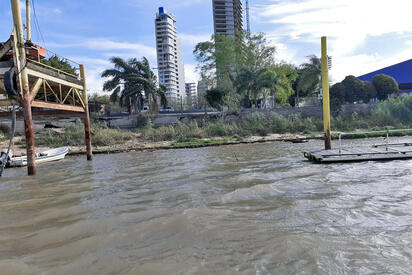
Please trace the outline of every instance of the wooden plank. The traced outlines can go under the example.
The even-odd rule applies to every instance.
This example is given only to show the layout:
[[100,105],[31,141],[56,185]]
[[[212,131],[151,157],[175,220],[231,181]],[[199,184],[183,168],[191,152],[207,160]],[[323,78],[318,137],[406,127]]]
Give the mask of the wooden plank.
[[34,99],[37,94],[43,83],[43,79],[38,78],[34,84],[31,90],[31,97],[33,101]]
[[82,96],[81,96],[79,91],[76,89],[74,90],[80,101],[80,103],[81,103],[84,108],[85,106],[85,105],[83,101]]
[[12,49],[13,43],[11,38],[9,38],[9,39],[3,46],[0,50],[0,59],[2,58]]
[[39,65],[35,64],[38,62],[32,60],[28,60],[27,67],[38,72],[40,72],[60,79],[65,80],[69,82],[74,83],[81,85],[82,83],[83,82],[79,79],[67,73],[61,72],[63,73],[59,73],[58,70],[51,67],[51,69],[47,68],[47,65],[42,65],[44,64]]
[[[80,117],[84,115],[83,113],[70,111],[62,110],[33,110],[32,112],[33,116],[43,116],[62,117]],[[0,117],[3,118],[8,118],[11,116],[11,112],[0,112]],[[23,112],[19,111],[20,112],[16,112],[16,116],[19,117],[23,117]]]
[[84,108],[82,107],[69,105],[65,105],[54,103],[47,102],[41,101],[33,101],[32,106],[33,107],[46,108],[58,110],[64,110],[68,111],[79,112],[83,113],[84,112]]
[[4,99],[6,100],[0,100],[0,107],[3,107],[12,106],[13,102],[14,104],[18,104],[18,102],[14,100]]
[[42,72],[33,70],[34,69],[29,68],[28,71],[28,73],[29,75],[44,79],[55,83],[61,84],[66,86],[75,88],[81,90],[83,89],[83,86],[78,84],[78,81],[74,82],[72,82],[50,75],[47,74]]
[[365,151],[358,148],[355,148],[350,150],[346,149],[341,151],[345,151],[348,153],[335,154],[335,150],[318,151],[306,153],[303,155],[311,161],[321,163],[328,163],[351,162],[366,161],[383,160],[387,160],[408,159],[412,158],[412,150],[400,150],[394,149],[394,151],[386,151],[386,149],[382,151],[375,150],[371,151]]
[[412,146],[412,143],[404,142],[406,143],[397,143],[381,144],[377,144],[371,146],[375,148],[381,147],[392,146]]
[[405,154],[391,153],[393,154],[374,155],[372,156],[354,157],[330,158],[323,159],[319,162],[324,163],[330,163],[349,162],[372,161],[385,160],[393,160],[406,159],[410,159],[412,158],[412,154]]

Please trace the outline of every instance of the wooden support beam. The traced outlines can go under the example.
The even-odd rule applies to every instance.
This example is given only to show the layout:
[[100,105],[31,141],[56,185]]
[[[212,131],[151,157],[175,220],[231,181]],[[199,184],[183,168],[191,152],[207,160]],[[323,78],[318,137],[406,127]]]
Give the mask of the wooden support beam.
[[84,113],[85,112],[84,108],[79,106],[65,105],[55,103],[40,101],[36,100],[32,102],[32,107],[45,108],[53,109],[58,110],[64,110],[68,111]]
[[31,99],[34,100],[34,98],[35,98],[43,83],[43,79],[38,78],[34,84],[31,90]]
[[[57,117],[80,117],[84,116],[84,114],[79,112],[68,111],[64,110],[32,110],[32,115],[36,117],[44,116]],[[8,118],[11,116],[11,112],[0,112],[0,118]],[[16,113],[16,116],[21,118],[23,117],[23,113],[24,112],[20,111]]]
[[88,107],[87,96],[86,90],[87,92],[86,77],[85,69],[84,65],[80,65],[80,70],[81,78],[83,81],[83,99],[85,107],[84,108],[85,114],[84,118],[85,134],[85,139],[87,155],[87,160],[91,161],[92,159],[92,146],[91,139],[90,120],[89,111]]
[[62,99],[62,104],[64,104],[66,100],[70,95],[70,94],[73,90],[73,88],[70,88],[70,89],[63,100]]
[[83,99],[80,93],[77,89],[74,89],[74,93],[75,92],[77,96],[80,101],[80,102],[85,109],[85,104]]
[[19,103],[15,100],[12,100],[6,99],[4,100],[0,100],[0,107],[4,107],[11,106],[14,104],[18,104]]
[[50,84],[45,80],[44,81],[49,88],[51,92],[52,92],[55,97],[56,101],[60,104],[63,102],[59,102],[59,98],[58,96],[54,91]]
[[25,129],[26,141],[27,163],[27,167],[28,175],[35,175],[36,173],[35,159],[34,136],[31,105],[31,98],[28,75],[28,71],[26,67],[27,61],[24,45],[24,39],[22,22],[21,17],[20,0],[11,0],[11,4],[12,10],[14,31],[15,35],[13,35],[13,53],[15,58],[14,61],[17,65],[15,67],[18,73],[20,93],[20,99],[23,108]]
[[73,82],[68,81],[57,77],[52,76],[42,72],[39,72],[29,68],[30,69],[27,69],[29,75],[32,76],[33,76],[59,84],[61,84],[65,86],[72,87],[81,90],[83,90],[83,86],[80,85]]
[[4,57],[12,48],[13,44],[12,37],[9,38],[9,39],[3,46],[0,50],[0,59]]

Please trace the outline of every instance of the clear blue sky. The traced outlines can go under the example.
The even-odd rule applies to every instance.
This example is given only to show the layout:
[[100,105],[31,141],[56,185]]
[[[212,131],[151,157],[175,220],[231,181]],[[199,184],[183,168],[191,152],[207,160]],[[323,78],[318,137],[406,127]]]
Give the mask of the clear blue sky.
[[[332,79],[338,81],[348,74],[358,75],[412,58],[412,21],[409,14],[412,9],[412,0],[395,0],[391,1],[369,0],[250,0],[251,12],[251,28],[253,32],[259,31],[267,33],[270,43],[276,45],[278,50],[276,59],[299,64],[310,54],[320,54],[320,36],[325,35],[329,36],[329,52],[333,57]],[[32,23],[33,40],[62,55],[66,56],[86,65],[89,87],[93,92],[101,90],[102,79],[98,75],[105,69],[110,67],[108,60],[111,56],[120,56],[126,58],[147,56],[153,67],[157,67],[155,54],[154,19],[159,6],[163,6],[177,17],[178,34],[182,41],[182,52],[187,81],[197,81],[196,64],[192,53],[195,43],[209,39],[213,31],[212,0],[123,0],[119,1],[107,0],[84,0],[80,1],[70,0],[34,0],[39,26],[44,38],[44,43]],[[0,40],[6,41],[12,29],[10,6],[10,0],[1,0],[0,5]]]

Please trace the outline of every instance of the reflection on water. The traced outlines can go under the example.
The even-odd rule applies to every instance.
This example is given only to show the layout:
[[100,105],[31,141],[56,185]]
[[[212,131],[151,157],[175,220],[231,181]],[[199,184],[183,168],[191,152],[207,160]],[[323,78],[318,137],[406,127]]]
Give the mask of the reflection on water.
[[[410,274],[412,255],[412,161],[370,162],[347,164],[317,165],[304,161],[302,151],[320,149],[322,141],[312,141],[306,144],[274,143],[182,150],[175,150],[106,155],[96,155],[94,162],[86,162],[84,157],[70,157],[61,162],[40,165],[36,177],[25,177],[25,169],[9,169],[0,181],[0,274],[116,274],[208,274],[212,273],[275,274],[355,274]],[[371,144],[377,140],[366,140],[364,144]]]

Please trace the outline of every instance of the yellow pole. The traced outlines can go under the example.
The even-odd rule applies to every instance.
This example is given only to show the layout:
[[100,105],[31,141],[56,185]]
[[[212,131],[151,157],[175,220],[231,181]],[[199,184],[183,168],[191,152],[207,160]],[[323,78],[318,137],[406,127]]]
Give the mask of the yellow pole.
[[26,41],[31,41],[31,30],[30,13],[30,0],[26,0],[26,33],[27,33],[26,37]]
[[325,150],[331,149],[331,141],[330,118],[330,109],[329,90],[328,69],[327,46],[327,38],[322,36],[321,41],[321,63],[322,79],[323,101],[323,110],[324,130]]

